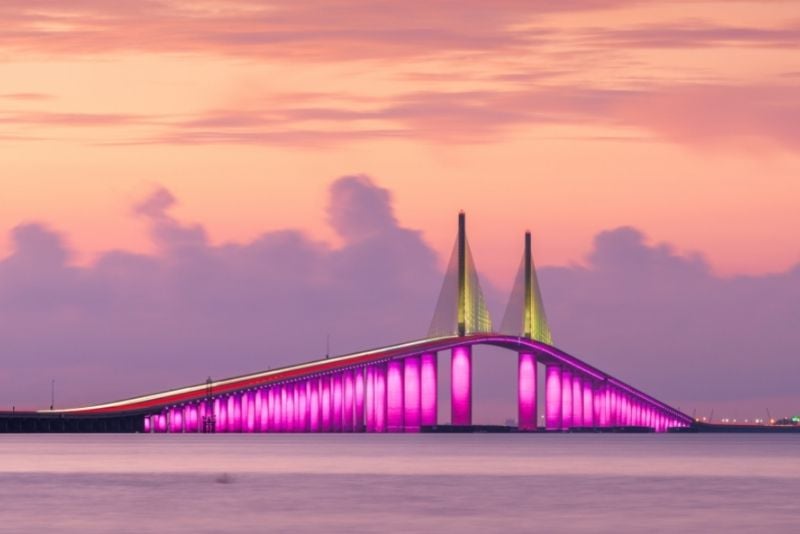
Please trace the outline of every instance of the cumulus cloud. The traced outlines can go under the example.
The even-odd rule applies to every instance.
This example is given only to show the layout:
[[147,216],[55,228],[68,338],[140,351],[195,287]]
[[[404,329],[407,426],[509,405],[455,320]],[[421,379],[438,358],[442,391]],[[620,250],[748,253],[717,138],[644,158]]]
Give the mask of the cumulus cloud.
[[64,237],[37,223],[13,229],[14,252],[0,262],[0,334],[4,364],[0,373],[0,406],[47,406],[49,380],[56,377],[62,405],[104,400],[216,378],[322,357],[330,333],[332,351],[339,353],[423,336],[439,283],[436,257],[418,232],[400,227],[392,212],[391,195],[364,176],[341,178],[331,186],[330,218],[344,241],[339,248],[315,241],[298,230],[268,232],[247,243],[210,244],[201,225],[185,225],[169,213],[176,200],[168,190],[157,190],[133,209],[146,223],[159,251],[153,256],[110,250],[89,266],[71,266]]
[[742,414],[766,416],[765,409],[800,409],[800,394],[797,389],[797,378],[800,374],[800,331],[796,326],[800,311],[800,265],[786,272],[770,275],[723,278],[715,275],[701,254],[682,255],[666,244],[649,245],[641,231],[626,227],[600,233],[596,238],[586,266],[550,267],[540,270],[549,317],[559,345],[623,379],[659,397],[679,404],[689,412],[696,408],[706,415],[716,406],[716,416],[738,410]]

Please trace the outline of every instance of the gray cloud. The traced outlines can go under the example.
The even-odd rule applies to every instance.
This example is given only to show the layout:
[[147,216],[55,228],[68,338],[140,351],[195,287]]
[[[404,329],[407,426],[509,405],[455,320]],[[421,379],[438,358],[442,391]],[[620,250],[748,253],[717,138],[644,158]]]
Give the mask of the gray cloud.
[[551,267],[542,269],[541,275],[549,315],[559,345],[646,391],[681,405],[685,410],[702,409],[706,415],[716,405],[718,414],[738,402],[741,413],[763,416],[766,407],[789,409],[786,399],[793,399],[794,409],[800,409],[800,393],[797,388],[797,378],[800,374],[800,330],[796,327],[800,313],[800,265],[786,272],[771,275],[724,278],[714,275],[702,255],[681,256],[666,244],[648,245],[640,232],[631,227],[599,233],[585,267]]
[[314,241],[300,231],[288,230],[266,233],[249,243],[210,245],[201,226],[181,224],[168,213],[175,200],[167,190],[156,191],[134,209],[146,221],[159,251],[155,256],[119,251],[106,252],[93,264],[83,267],[71,266],[63,237],[42,225],[30,224],[13,229],[14,252],[0,263],[0,351],[4,364],[0,370],[0,406],[47,406],[50,377],[56,377],[61,405],[98,401],[203,381],[209,374],[218,378],[323,356],[328,332],[333,352],[340,353],[418,337],[425,331],[439,282],[435,256],[419,233],[400,227],[393,216],[390,194],[362,176],[341,178],[332,185],[329,215],[345,242],[339,249]]

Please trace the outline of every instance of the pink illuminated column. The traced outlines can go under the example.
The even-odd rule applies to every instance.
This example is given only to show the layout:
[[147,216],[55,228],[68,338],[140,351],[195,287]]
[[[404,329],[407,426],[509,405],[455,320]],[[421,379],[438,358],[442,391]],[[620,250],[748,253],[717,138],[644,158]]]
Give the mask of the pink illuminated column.
[[520,353],[518,359],[518,427],[520,430],[531,431],[537,429],[537,394],[536,390],[537,378],[537,367],[536,356],[531,353]]
[[354,431],[359,432],[365,432],[365,393],[364,370],[365,369],[359,368],[355,370],[354,385]]
[[263,399],[263,389],[257,389],[253,395],[254,415],[254,432],[263,432],[262,416],[264,404]]
[[589,377],[585,377],[583,381],[583,427],[595,427],[595,422],[594,415],[595,411],[594,404],[593,380]]
[[374,365],[371,365],[366,368],[366,389],[365,393],[366,415],[366,432],[375,432],[375,378],[376,370]]
[[155,416],[157,421],[156,430],[157,432],[162,433],[167,432],[167,417],[164,413]]
[[205,432],[204,426],[206,418],[208,409],[208,402],[204,401],[200,401],[198,405],[198,432]]
[[308,394],[309,388],[307,379],[297,383],[296,390],[298,394],[298,407],[298,431],[303,432],[307,432],[309,429],[309,411]]
[[320,388],[319,379],[315,378],[309,379],[309,426],[310,432],[320,432],[321,428],[320,411]]
[[192,414],[193,405],[185,405],[183,408],[184,432],[194,432]]
[[618,392],[615,387],[610,387],[610,420],[611,426],[620,426],[619,398]]
[[144,428],[144,432],[149,434],[152,430],[151,420],[151,416],[147,415],[149,416],[144,416],[143,422]]
[[286,393],[286,402],[284,408],[286,425],[284,430],[288,432],[293,432],[296,430],[295,411],[295,391],[294,384],[287,384],[284,386]]
[[245,414],[243,408],[243,397],[246,395],[243,393],[239,393],[231,396],[234,398],[235,427],[235,431],[239,433],[243,431],[245,424]]
[[436,353],[425,353],[421,355],[420,386],[421,412],[421,424],[425,426],[432,426],[437,424],[438,418],[438,375],[437,371],[438,365],[438,358]]
[[228,412],[227,410],[228,420],[228,425],[227,423],[228,432],[241,432],[241,405],[237,394],[232,394],[227,398]]
[[269,400],[268,389],[260,389],[261,397],[261,410],[259,418],[260,424],[259,424],[261,432],[267,432],[271,430],[269,425],[270,421],[269,416]]
[[279,385],[276,394],[277,398],[276,415],[278,423],[278,432],[286,432],[287,430],[286,406],[287,402],[287,397],[285,385]]
[[255,396],[254,392],[251,391],[244,394],[244,398],[246,399],[246,409],[244,421],[245,422],[243,431],[251,433],[256,431],[256,413]]
[[300,406],[300,391],[301,383],[292,383],[293,405],[293,412],[294,428],[294,432],[302,432],[302,426]]
[[404,428],[404,373],[402,360],[391,360],[387,365],[387,431],[392,432],[403,432]]
[[352,370],[348,370],[343,373],[343,432],[354,432],[354,378]]
[[421,415],[420,370],[421,360],[419,356],[406,357],[404,364],[404,432],[419,432],[421,423]]
[[321,377],[321,426],[323,432],[332,432],[332,419],[331,421],[332,409],[331,378],[329,375]]
[[603,403],[602,398],[603,392],[601,383],[594,383],[593,388],[594,425],[599,427],[603,426],[602,421],[602,411]]
[[562,427],[561,369],[559,365],[555,364],[546,364],[545,395],[546,430],[560,430]]
[[579,373],[574,373],[572,381],[572,403],[573,407],[572,411],[573,419],[573,426],[578,427],[583,426],[583,400],[582,396],[583,392],[583,380]]
[[472,355],[471,346],[467,345],[453,347],[451,358],[451,421],[453,425],[472,425]]
[[213,400],[212,409],[212,414],[214,418],[215,424],[214,432],[220,432],[221,424],[221,418],[222,406],[221,399],[218,397]]
[[562,397],[562,429],[568,429],[574,426],[572,414],[573,405],[572,400],[572,373],[570,369],[563,368],[562,373],[561,391]]
[[268,389],[268,400],[269,426],[271,432],[280,432],[279,409],[279,401],[280,403],[279,389],[273,386]]
[[387,381],[386,364],[377,364],[375,371],[375,432],[387,432]]
[[342,432],[342,418],[343,398],[342,377],[341,373],[337,373],[332,376],[332,430],[335,432]]

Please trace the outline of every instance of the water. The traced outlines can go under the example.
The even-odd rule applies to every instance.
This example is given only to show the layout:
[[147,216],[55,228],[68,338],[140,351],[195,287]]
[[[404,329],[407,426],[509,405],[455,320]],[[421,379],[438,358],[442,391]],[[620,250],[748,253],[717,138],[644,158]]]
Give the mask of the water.
[[800,435],[480,435],[0,435],[0,532],[193,532],[500,532],[799,532],[800,512]]

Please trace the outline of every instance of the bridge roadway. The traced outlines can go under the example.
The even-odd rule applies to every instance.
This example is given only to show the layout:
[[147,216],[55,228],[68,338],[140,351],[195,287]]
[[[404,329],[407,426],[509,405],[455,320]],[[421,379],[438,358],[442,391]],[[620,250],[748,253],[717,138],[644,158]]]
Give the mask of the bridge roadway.
[[474,345],[496,346],[519,353],[519,426],[521,430],[536,430],[538,425],[537,386],[537,362],[543,364],[545,371],[545,428],[553,431],[592,427],[648,427],[655,431],[692,425],[691,417],[557,348],[531,339],[492,333],[478,333],[426,339],[350,354],[112,402],[68,409],[39,411],[40,416],[81,417],[135,416],[141,418],[135,429],[147,432],[325,432],[329,431],[412,432],[437,424],[437,352],[451,350],[451,408],[453,425],[472,425],[472,379],[471,352]]

